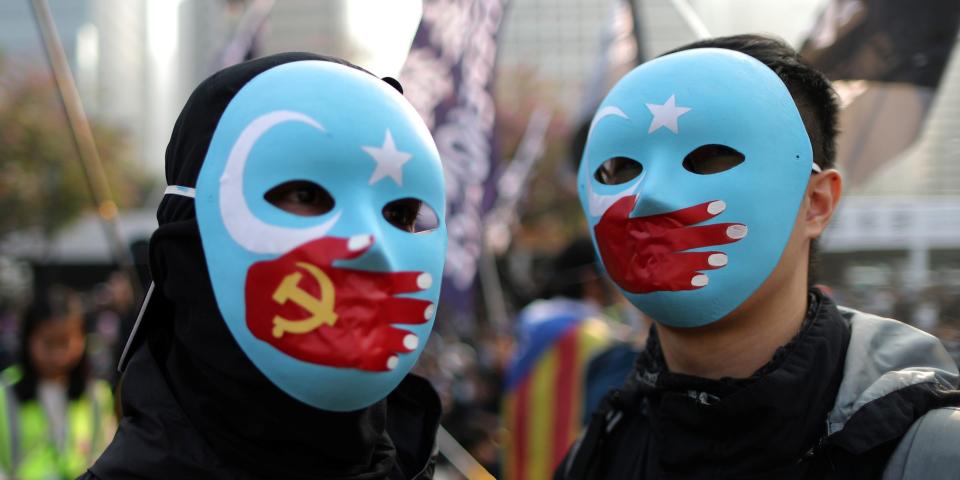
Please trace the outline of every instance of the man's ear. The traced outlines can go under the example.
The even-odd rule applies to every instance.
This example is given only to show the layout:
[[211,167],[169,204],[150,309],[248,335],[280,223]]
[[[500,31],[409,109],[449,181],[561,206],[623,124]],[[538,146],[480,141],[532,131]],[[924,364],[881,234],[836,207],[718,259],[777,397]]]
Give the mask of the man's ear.
[[820,236],[829,223],[838,205],[842,192],[842,177],[836,169],[829,169],[812,175],[809,182],[805,199],[807,206],[805,221],[807,238],[812,240]]

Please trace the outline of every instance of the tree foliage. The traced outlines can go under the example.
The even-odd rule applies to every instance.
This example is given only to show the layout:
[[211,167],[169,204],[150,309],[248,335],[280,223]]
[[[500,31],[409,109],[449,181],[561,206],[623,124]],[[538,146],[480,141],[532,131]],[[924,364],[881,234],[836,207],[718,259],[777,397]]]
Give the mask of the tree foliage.
[[[78,154],[60,102],[60,97],[48,72],[42,70],[6,76],[0,63],[0,124],[0,229],[0,239],[15,231],[36,230],[48,237],[93,206],[91,194],[87,186]],[[121,209],[139,204],[149,183],[146,175],[136,170],[129,157],[129,149],[122,130],[91,121],[91,126],[114,199]]]

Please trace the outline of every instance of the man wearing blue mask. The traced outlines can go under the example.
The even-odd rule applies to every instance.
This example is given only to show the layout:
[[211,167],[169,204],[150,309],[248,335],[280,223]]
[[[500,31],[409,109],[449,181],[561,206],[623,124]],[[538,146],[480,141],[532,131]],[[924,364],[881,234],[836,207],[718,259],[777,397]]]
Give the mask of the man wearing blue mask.
[[810,283],[810,257],[815,242],[827,226],[841,196],[841,176],[833,167],[838,106],[826,77],[803,64],[791,47],[771,38],[746,35],[697,42],[644,64],[623,77],[604,100],[593,119],[579,170],[580,194],[596,248],[606,272],[632,303],[655,321],[648,343],[623,387],[610,392],[556,473],[556,478],[955,478],[960,436],[958,369],[937,339],[904,324],[837,306]]
[[301,52],[269,56],[224,69],[197,86],[176,123],[166,154],[167,191],[157,211],[159,227],[150,240],[151,287],[121,361],[123,418],[115,438],[84,478],[229,479],[430,479],[440,411],[439,397],[425,379],[408,373],[425,345],[434,320],[446,245],[443,174],[437,149],[422,119],[403,97],[395,79],[384,81],[344,61]]

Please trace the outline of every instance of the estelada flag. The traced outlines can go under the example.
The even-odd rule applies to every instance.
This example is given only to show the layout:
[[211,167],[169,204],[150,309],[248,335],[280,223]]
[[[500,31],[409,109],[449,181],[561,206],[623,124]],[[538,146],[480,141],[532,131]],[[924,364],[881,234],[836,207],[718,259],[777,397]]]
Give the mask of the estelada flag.
[[549,478],[583,428],[586,368],[588,363],[609,341],[609,329],[596,310],[583,303],[565,299],[539,300],[521,311],[518,319],[520,327],[518,351],[507,371],[502,415],[506,436],[501,439],[504,453],[503,478],[510,480],[532,480]]
[[921,132],[929,108],[955,44],[960,26],[960,0],[925,0],[921,2],[898,0],[832,0],[823,11],[801,50],[801,55],[807,63],[826,74],[834,83],[844,105],[841,115],[837,154],[838,165],[844,170],[847,183],[854,187],[867,181],[872,174],[911,145]]

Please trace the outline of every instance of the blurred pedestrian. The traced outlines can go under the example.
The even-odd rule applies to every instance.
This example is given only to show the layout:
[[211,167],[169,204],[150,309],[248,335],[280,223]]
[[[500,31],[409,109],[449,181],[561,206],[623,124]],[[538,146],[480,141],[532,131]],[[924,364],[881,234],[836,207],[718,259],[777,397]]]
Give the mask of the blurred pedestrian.
[[829,80],[801,62],[795,51],[781,41],[753,34],[699,41],[641,65],[618,82],[595,114],[579,172],[581,200],[605,271],[634,304],[655,322],[647,343],[626,383],[606,397],[583,435],[554,474],[557,479],[688,478],[956,478],[960,461],[960,396],[957,367],[936,338],[900,322],[840,307],[814,287],[809,267],[815,242],[828,224],[841,197],[841,176],[833,168],[838,106]]
[[83,308],[78,294],[61,288],[50,287],[50,292],[41,292],[23,316],[22,338],[19,362],[2,373],[5,386],[0,399],[0,464],[6,477],[21,479],[72,479],[83,473],[104,448],[112,437],[116,426],[110,389],[106,382],[92,378],[88,367]]

